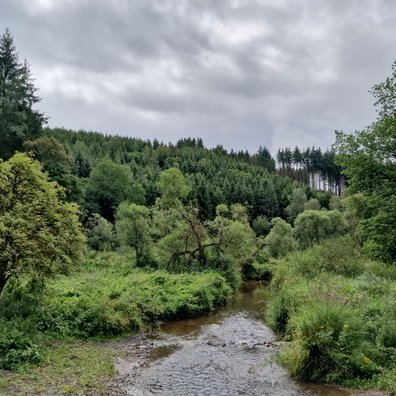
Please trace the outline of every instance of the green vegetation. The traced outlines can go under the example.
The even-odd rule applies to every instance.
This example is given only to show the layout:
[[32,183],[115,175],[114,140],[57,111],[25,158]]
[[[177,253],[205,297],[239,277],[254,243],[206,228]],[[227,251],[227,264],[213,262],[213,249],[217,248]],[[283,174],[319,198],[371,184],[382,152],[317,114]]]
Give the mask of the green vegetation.
[[[334,150],[322,153],[320,149],[279,149],[277,156],[279,170],[267,148],[261,146],[256,154],[228,152],[221,146],[206,149],[201,139],[189,138],[179,140],[176,144],[61,129],[41,129],[46,118],[30,106],[38,102],[28,66],[19,63],[10,33],[7,29],[0,41],[0,366],[5,394],[26,394],[23,382],[41,394],[87,394],[99,377],[95,395],[105,391],[99,386],[112,372],[112,351],[91,340],[120,336],[154,326],[158,319],[195,316],[224,303],[244,278],[272,277],[273,296],[267,311],[268,322],[287,342],[280,359],[294,377],[364,387],[379,387],[396,395],[396,308],[395,125],[396,63],[391,77],[372,89],[380,108],[378,120],[365,130],[350,136],[338,131]],[[341,169],[347,179],[346,197],[333,196],[332,192],[340,193],[345,182]],[[48,365],[65,380],[50,377]],[[37,364],[47,384],[37,379]],[[19,376],[8,372],[28,370]],[[84,381],[77,378],[83,369]]]
[[23,142],[27,140],[39,137],[41,132],[42,126],[46,119],[43,114],[33,108],[36,103],[40,102],[40,98],[36,94],[37,89],[33,86],[33,81],[27,61],[21,63],[17,52],[13,43],[13,37],[7,28],[5,32],[0,38],[0,158],[8,159],[14,154],[15,150],[21,150]]
[[229,296],[231,289],[220,275],[211,271],[194,274],[171,274],[165,271],[148,272],[131,267],[130,262],[125,261],[125,257],[119,255],[102,253],[89,260],[80,271],[71,276],[60,277],[48,287],[37,315],[40,330],[52,333],[56,336],[69,336],[81,338],[114,336],[153,326],[156,320],[166,318],[179,318],[193,316],[208,311],[217,305],[224,304]]
[[335,146],[338,153],[336,160],[343,167],[349,185],[346,191],[348,197],[342,201],[332,198],[329,202],[330,211],[298,210],[296,194],[288,208],[289,215],[299,213],[295,219],[293,233],[300,250],[272,263],[268,268],[273,277],[272,282],[273,297],[267,311],[268,322],[287,342],[279,359],[293,376],[313,381],[332,382],[363,388],[378,388],[386,390],[392,395],[396,395],[396,312],[395,187],[395,135],[396,117],[395,106],[396,84],[396,62],[393,66],[393,75],[384,82],[374,87],[373,92],[380,109],[377,121],[365,130],[351,135],[338,132]]
[[46,396],[61,395],[69,395],[84,396],[90,394],[108,396],[108,385],[115,373],[113,362],[115,355],[111,345],[100,342],[90,341],[79,342],[67,340],[53,341],[49,344],[42,364],[19,372],[2,372],[0,379],[0,396],[20,396],[38,394]]
[[272,283],[273,296],[267,312],[268,323],[288,342],[279,359],[293,376],[301,379],[324,382],[337,382],[348,386],[369,387],[379,387],[394,391],[394,383],[388,379],[395,375],[396,327],[396,267],[365,259],[353,238],[346,236],[325,241],[304,251],[291,254],[284,260],[274,263],[272,267],[273,278]]
[[47,176],[41,171],[41,165],[24,154],[16,154],[9,160],[4,162],[0,160],[0,294],[10,280],[16,279],[22,275],[27,275],[37,282],[45,276],[58,272],[67,271],[71,264],[80,258],[84,239],[79,227],[76,205],[61,201],[59,197],[62,191],[56,184],[47,180]]

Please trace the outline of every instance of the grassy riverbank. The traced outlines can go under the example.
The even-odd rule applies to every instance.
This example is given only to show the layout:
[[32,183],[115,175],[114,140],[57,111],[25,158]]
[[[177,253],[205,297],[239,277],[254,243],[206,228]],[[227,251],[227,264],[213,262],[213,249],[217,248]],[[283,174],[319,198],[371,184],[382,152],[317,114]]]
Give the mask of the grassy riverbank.
[[[127,255],[116,253],[101,253],[87,259],[79,271],[67,276],[59,276],[50,282],[40,297],[26,291],[3,294],[0,300],[0,365],[2,369],[13,370],[20,373],[0,372],[0,395],[59,394],[79,395],[76,389],[87,389],[92,385],[100,395],[101,383],[114,373],[111,350],[97,340],[124,335],[155,326],[157,320],[190,317],[209,311],[216,306],[224,304],[232,292],[231,288],[218,273],[211,271],[196,273],[171,274],[167,272],[138,269],[132,265]],[[51,393],[40,393],[47,385]]]
[[389,391],[393,396],[396,392],[396,267],[367,260],[349,236],[328,241],[301,252],[292,254],[283,260],[276,261],[270,266],[273,273],[272,286],[272,298],[267,311],[267,319],[270,326],[288,342],[279,358],[281,362],[294,377],[317,382],[333,382],[348,386],[363,388],[377,388]]

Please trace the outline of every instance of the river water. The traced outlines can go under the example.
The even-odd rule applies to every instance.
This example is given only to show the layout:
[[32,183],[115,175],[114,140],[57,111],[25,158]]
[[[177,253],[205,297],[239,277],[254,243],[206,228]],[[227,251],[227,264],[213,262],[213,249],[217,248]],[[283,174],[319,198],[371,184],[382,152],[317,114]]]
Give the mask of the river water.
[[119,359],[117,367],[122,379],[122,387],[125,395],[136,396],[162,395],[167,396],[222,396],[247,395],[293,396],[297,395],[346,396],[349,392],[320,385],[302,383],[292,380],[282,368],[275,363],[274,357],[279,350],[274,333],[263,323],[262,314],[268,295],[268,291],[264,283],[247,282],[243,286],[230,303],[213,311],[209,314],[196,318],[162,323],[158,331],[150,333],[140,334],[123,342],[131,347],[123,359]]

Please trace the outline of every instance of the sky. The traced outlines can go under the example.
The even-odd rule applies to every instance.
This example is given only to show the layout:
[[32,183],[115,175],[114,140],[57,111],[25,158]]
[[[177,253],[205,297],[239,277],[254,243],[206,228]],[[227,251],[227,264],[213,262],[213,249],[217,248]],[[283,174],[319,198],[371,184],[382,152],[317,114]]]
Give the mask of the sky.
[[9,27],[21,60],[28,59],[41,100],[37,108],[49,118],[49,126],[91,131],[176,143],[179,138],[200,137],[208,148],[220,144],[228,150],[256,152],[260,146],[266,146],[273,154],[280,148],[299,146],[329,148],[335,139],[335,130],[352,133],[369,125],[376,119],[374,99],[368,91],[391,74],[391,66],[396,59],[396,0],[28,0],[0,0],[0,35]]

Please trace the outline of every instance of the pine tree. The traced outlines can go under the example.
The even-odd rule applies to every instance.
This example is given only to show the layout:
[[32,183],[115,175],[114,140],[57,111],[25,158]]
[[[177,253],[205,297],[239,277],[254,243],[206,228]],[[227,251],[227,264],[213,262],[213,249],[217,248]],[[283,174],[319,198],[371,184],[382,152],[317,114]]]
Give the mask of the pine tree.
[[32,107],[42,99],[36,95],[37,90],[34,86],[28,62],[25,60],[22,64],[19,60],[19,56],[15,49],[10,31],[7,28],[5,32],[0,38],[0,158],[8,159],[13,155],[16,150],[21,150],[23,142],[27,140],[33,140],[41,135],[42,125],[47,121],[43,114]]

